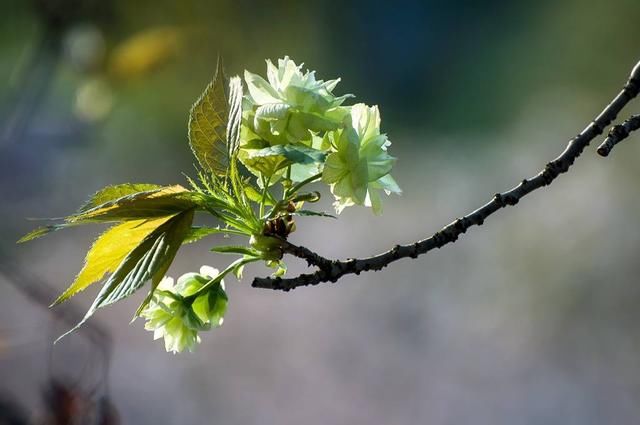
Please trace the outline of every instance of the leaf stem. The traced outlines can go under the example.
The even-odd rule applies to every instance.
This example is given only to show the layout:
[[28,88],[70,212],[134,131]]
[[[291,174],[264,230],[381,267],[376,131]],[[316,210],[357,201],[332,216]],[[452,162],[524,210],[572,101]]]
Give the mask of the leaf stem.
[[184,298],[186,302],[191,302],[201,295],[205,293],[212,287],[217,284],[230,272],[237,268],[256,261],[261,259],[258,257],[242,257],[233,262],[216,276],[203,285],[197,292]]
[[263,217],[264,213],[265,202],[267,198],[268,189],[271,178],[271,176],[267,177],[262,176],[261,179],[262,179],[263,187],[262,196],[261,201],[259,207],[259,217]]
[[284,199],[286,200],[292,195],[296,193],[303,187],[306,185],[316,181],[321,178],[323,173],[321,172],[320,172],[304,180],[292,187],[288,189],[285,193]]

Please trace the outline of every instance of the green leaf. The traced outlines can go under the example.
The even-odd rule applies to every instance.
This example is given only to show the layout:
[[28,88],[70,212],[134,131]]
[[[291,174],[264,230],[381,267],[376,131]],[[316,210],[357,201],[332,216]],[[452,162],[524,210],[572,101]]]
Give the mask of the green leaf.
[[[262,200],[262,193],[252,186],[250,185],[245,185],[244,190],[247,198],[256,203],[260,203]],[[272,193],[268,192],[265,201],[265,205],[270,206],[274,206],[277,202],[271,194]]]
[[223,228],[219,227],[195,226],[190,229],[190,230],[185,237],[183,244],[193,243],[207,236],[214,234],[223,234],[225,235],[241,233],[240,234],[244,235],[245,234],[234,229]]
[[229,158],[233,158],[236,154],[239,148],[240,140],[240,132],[242,117],[242,107],[243,89],[241,80],[238,76],[231,78],[229,85],[229,107],[226,137],[228,148],[228,154]]
[[85,204],[80,207],[79,212],[83,212],[100,205],[123,197],[129,195],[141,192],[145,192],[159,189],[163,186],[152,184],[138,184],[126,183],[124,184],[108,186],[96,192]]
[[196,192],[190,191],[179,185],[174,185],[146,191],[133,193],[90,208],[88,207],[94,198],[84,205],[77,213],[65,218],[65,223],[44,226],[37,228],[21,238],[18,243],[26,242],[43,236],[52,232],[72,226],[89,223],[102,222],[111,222],[146,219],[165,217],[199,206],[203,201],[201,196]]
[[271,176],[280,170],[292,164],[311,164],[322,163],[326,158],[327,154],[321,151],[306,146],[302,144],[288,144],[286,145],[277,145],[255,150],[245,150],[247,153],[243,160],[246,165],[262,173],[267,176]]
[[190,191],[179,185],[173,185],[154,190],[136,193],[113,200],[75,214],[66,218],[67,223],[107,222],[159,217],[171,215],[197,207],[201,202],[200,194]]
[[116,302],[131,295],[143,285],[146,281],[151,280],[152,284],[151,290],[139,308],[136,315],[147,305],[155,289],[167,271],[190,228],[193,220],[194,209],[177,214],[158,227],[140,242],[122,261],[106,282],[83,319],[72,329],[61,336],[58,340],[77,329],[93,315],[98,309]]
[[55,231],[56,231],[69,226],[66,224],[55,224],[53,225],[42,226],[33,230],[19,239],[16,243],[22,243],[36,239]]
[[227,101],[225,79],[221,60],[219,58],[215,77],[192,107],[190,113],[188,125],[188,132],[189,142],[193,153],[203,169],[218,175],[225,175],[229,164],[228,149],[226,141],[226,136],[229,107]]
[[251,257],[260,257],[260,253],[256,250],[245,246],[235,245],[231,245],[227,246],[219,246],[209,249],[213,252],[229,254],[240,254],[245,255]]
[[86,256],[84,266],[68,289],[56,299],[52,306],[62,302],[103,278],[105,274],[114,272],[118,266],[126,256],[130,252],[144,239],[161,225],[172,217],[168,216],[150,220],[139,220],[129,221],[113,226],[105,232],[96,240]]
[[336,218],[335,216],[324,212],[318,212],[310,210],[299,210],[292,213],[292,215],[305,216],[318,216],[332,218]]

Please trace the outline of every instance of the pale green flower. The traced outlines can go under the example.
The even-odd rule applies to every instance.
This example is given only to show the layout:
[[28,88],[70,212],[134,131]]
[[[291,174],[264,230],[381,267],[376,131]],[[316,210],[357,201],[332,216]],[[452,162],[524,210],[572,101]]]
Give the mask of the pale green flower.
[[224,285],[222,281],[204,294],[199,296],[192,302],[187,302],[184,298],[196,293],[205,284],[219,274],[218,270],[204,265],[198,273],[188,273],[180,277],[176,285],[171,277],[165,277],[158,286],[151,301],[140,315],[147,319],[144,328],[154,332],[154,339],[164,338],[165,349],[174,353],[186,350],[193,351],[195,345],[201,341],[198,332],[209,329],[213,326],[218,326],[222,324],[227,304],[227,297],[224,291]]
[[337,97],[331,93],[341,79],[325,81],[315,79],[315,71],[302,72],[302,65],[297,65],[286,56],[278,60],[277,68],[271,61],[267,59],[267,80],[258,75],[245,70],[245,79],[249,92],[243,105],[243,120],[244,128],[243,140],[262,139],[272,144],[296,143],[311,140],[312,134],[332,130],[339,128],[349,109],[340,106],[349,95]]
[[[224,279],[220,283],[209,290],[204,294],[196,298],[192,305],[193,311],[200,321],[210,326],[218,327],[222,325],[227,306],[228,299],[225,292],[225,288]],[[190,296],[195,293],[205,284],[219,274],[218,270],[209,266],[202,266],[199,273],[188,273],[180,277],[177,282],[176,287],[177,291],[184,297]]]
[[335,151],[328,156],[324,165],[323,180],[329,184],[336,199],[334,206],[339,214],[346,206],[357,205],[363,205],[372,207],[375,214],[381,213],[381,201],[378,190],[383,190],[388,194],[392,192],[400,194],[401,190],[389,174],[395,161],[387,152],[387,148],[391,143],[384,134],[380,134],[380,115],[377,106],[370,107],[363,104],[356,104],[351,109],[350,113],[351,125],[328,135]]

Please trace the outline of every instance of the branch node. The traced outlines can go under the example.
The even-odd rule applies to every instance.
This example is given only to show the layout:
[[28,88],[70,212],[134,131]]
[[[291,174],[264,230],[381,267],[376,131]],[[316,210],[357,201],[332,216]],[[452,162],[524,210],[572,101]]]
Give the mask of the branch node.
[[633,98],[637,96],[640,90],[640,79],[638,78],[633,78],[633,77],[629,79],[629,80],[625,85],[623,89],[625,93],[627,93],[630,98]]
[[500,193],[496,193],[494,196],[494,201],[498,204],[500,208],[504,208],[507,205],[504,199],[503,200],[503,195]]
[[554,161],[550,161],[552,162],[547,163],[543,172],[542,175],[544,182],[544,186],[548,185],[558,176],[559,172],[557,163]]
[[456,230],[460,233],[465,233],[468,226],[467,226],[465,218],[459,218],[454,222],[454,226]]
[[433,236],[434,244],[437,248],[441,248],[442,246],[446,244],[446,238],[442,231],[437,231]]
[[418,252],[420,245],[420,243],[419,242],[415,242],[412,247],[412,250],[409,256],[413,259],[417,258],[419,254]]
[[591,122],[591,125],[595,130],[596,135],[600,135],[602,134],[604,130],[602,126],[595,120]]

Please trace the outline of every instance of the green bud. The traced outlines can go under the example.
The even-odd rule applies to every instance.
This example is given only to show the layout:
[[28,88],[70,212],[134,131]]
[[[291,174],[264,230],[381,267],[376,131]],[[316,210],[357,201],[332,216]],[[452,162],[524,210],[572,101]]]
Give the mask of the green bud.
[[261,252],[263,259],[268,260],[278,260],[282,258],[281,240],[275,237],[266,235],[252,235],[249,242],[251,247]]

